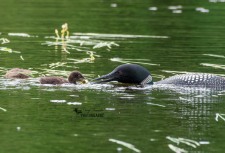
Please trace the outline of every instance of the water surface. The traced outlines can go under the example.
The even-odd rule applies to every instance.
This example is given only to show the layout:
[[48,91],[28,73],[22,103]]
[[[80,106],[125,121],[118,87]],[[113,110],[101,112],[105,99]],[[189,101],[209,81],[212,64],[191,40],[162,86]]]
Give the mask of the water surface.
[[[72,70],[79,70],[89,80],[109,72],[119,65],[125,63],[135,63],[146,67],[152,73],[154,82],[176,74],[191,72],[203,72],[216,74],[224,76],[224,19],[224,3],[220,1],[181,1],[173,0],[167,1],[139,0],[129,1],[82,0],[46,1],[20,1],[10,0],[1,3],[0,44],[0,55],[1,68],[0,88],[1,98],[0,107],[1,139],[0,144],[2,152],[92,152],[196,152],[207,153],[224,151],[224,100],[224,91],[201,88],[182,88],[163,86],[150,86],[143,88],[114,83],[95,85],[86,84],[77,86],[68,84],[57,86],[39,85],[39,77],[46,75],[56,75],[66,77]],[[16,80],[4,79],[5,71],[15,67],[25,68],[33,71],[33,78],[25,80]],[[70,35],[69,39],[57,39],[54,30],[60,30],[63,23],[68,23]]]

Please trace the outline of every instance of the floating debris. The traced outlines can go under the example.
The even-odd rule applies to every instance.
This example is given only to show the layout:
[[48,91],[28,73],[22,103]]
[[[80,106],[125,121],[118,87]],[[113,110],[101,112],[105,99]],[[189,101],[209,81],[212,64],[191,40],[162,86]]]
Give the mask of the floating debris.
[[21,129],[21,127],[16,127],[17,131],[20,131]]
[[49,67],[52,69],[60,67],[69,67],[71,66],[66,66],[67,64],[67,62],[55,62],[57,63],[53,63],[49,64]]
[[36,100],[38,99],[42,99],[40,98],[30,98]]
[[206,9],[202,7],[197,7],[195,10],[202,13],[209,13],[209,9]]
[[5,113],[7,110],[1,107],[0,106],[0,110],[4,111]]
[[200,65],[205,66],[216,68],[223,69],[225,70],[225,65],[216,64],[204,63],[200,63]]
[[132,96],[122,96],[119,98],[124,99],[134,99],[134,97]]
[[207,96],[205,95],[197,95],[193,97],[197,98],[202,98]]
[[68,95],[71,97],[79,97],[79,95]]
[[22,55],[21,54],[20,59],[24,61],[24,59]]
[[200,146],[199,142],[189,139],[181,138],[175,138],[168,136],[166,138],[171,141],[177,144],[178,145],[181,143],[185,144],[194,148],[198,147],[199,146]]
[[187,153],[189,152],[181,148],[175,146],[171,144],[168,144],[168,147],[173,151],[176,153]]
[[221,58],[225,58],[225,56],[223,55],[211,54],[202,54],[202,55],[214,57]]
[[66,23],[62,25],[61,36],[61,38],[64,38],[65,33],[66,35],[67,40],[69,37],[68,24]]
[[[92,59],[91,61],[90,58],[76,59],[72,59],[68,58],[68,60],[74,61],[70,63],[76,64],[83,63],[93,63]],[[96,56],[96,55],[95,54],[95,56]],[[74,67],[74,66],[73,65],[73,67]]]
[[73,136],[77,137],[79,135],[77,134],[73,134]]
[[10,43],[10,41],[6,38],[0,38],[0,41],[2,41],[1,45],[2,44]]
[[172,13],[178,14],[182,13],[182,10],[173,10]]
[[180,5],[176,6],[169,6],[168,9],[173,11],[172,12],[172,13],[177,14],[183,13],[182,12],[182,8],[184,8]]
[[50,102],[55,103],[65,103],[67,101],[65,100],[50,100]]
[[216,115],[215,119],[218,123],[218,118],[221,118],[224,122],[225,120],[225,118],[222,116],[225,116],[225,114],[222,114],[216,113]]
[[110,111],[115,111],[117,109],[113,108],[105,108],[105,110]]
[[95,59],[93,51],[89,51],[86,53],[90,55],[90,61],[94,61]]
[[2,51],[5,51],[11,53],[12,53],[12,49],[5,47],[0,47],[1,52]]
[[122,152],[120,151],[124,150],[120,147],[118,147],[117,150],[118,152]]
[[31,37],[29,34],[25,33],[8,33],[9,36],[13,36],[26,37]]
[[157,11],[159,9],[156,7],[149,7],[148,10],[153,11]]
[[117,44],[114,42],[101,42],[97,44],[92,48],[94,49],[99,48],[106,47],[110,49],[113,47],[111,46],[119,46],[119,44]]
[[91,33],[73,33],[76,35],[85,36],[89,36],[91,39],[91,37],[98,38],[161,38],[166,39],[164,38],[169,38],[169,36],[163,36],[147,35],[135,35],[119,34],[107,34]]
[[217,3],[218,2],[225,2],[225,0],[209,0],[209,2]]
[[114,8],[118,7],[119,6],[115,3],[113,3],[109,5]]
[[162,107],[166,107],[166,106],[158,104],[148,102],[145,104],[150,105]]
[[180,97],[178,98],[182,101],[192,102],[190,101],[192,100],[184,98]]
[[0,47],[0,51],[4,51],[10,53],[22,53],[19,51],[14,51],[10,48],[4,47]]
[[[60,27],[62,28],[61,31],[61,39],[65,39],[64,38],[68,39],[69,37],[68,25],[69,24],[65,23]],[[56,38],[59,39],[60,38],[59,33],[57,29],[55,29]],[[66,36],[65,37],[65,35],[66,35]]]
[[206,141],[200,141],[199,144],[204,145],[210,144],[210,142]]
[[70,53],[67,49],[66,47],[61,48],[64,49],[62,50],[68,54],[70,54]]
[[157,139],[151,138],[150,141],[155,142],[153,141],[157,141]]
[[60,38],[59,33],[57,29],[55,29],[55,33],[57,37],[58,40]]
[[178,6],[169,6],[168,9],[173,10],[181,9],[184,8],[180,5],[176,5]]
[[78,102],[67,102],[68,105],[82,105],[82,103]]
[[141,152],[142,151],[136,148],[135,147],[135,146],[129,143],[122,141],[114,139],[109,139],[109,141],[122,145],[125,147],[126,147],[138,153],[139,153]]

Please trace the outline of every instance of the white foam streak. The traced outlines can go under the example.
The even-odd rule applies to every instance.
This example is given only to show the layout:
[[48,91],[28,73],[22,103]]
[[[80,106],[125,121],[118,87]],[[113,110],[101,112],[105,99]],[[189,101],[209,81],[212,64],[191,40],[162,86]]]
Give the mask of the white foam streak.
[[105,110],[110,111],[115,111],[117,109],[113,108],[105,108]]
[[145,104],[156,106],[162,107],[166,107],[166,106],[158,104],[148,102],[148,103]]
[[65,103],[67,101],[65,100],[50,100],[50,102],[55,103]]
[[214,64],[206,63],[200,63],[200,65],[205,66],[216,68],[220,69],[224,69],[225,71],[225,65]]
[[168,9],[173,10],[181,9],[184,8],[180,5],[176,6],[169,6]]
[[0,111],[1,110],[5,112],[8,111],[4,108],[0,107]]
[[141,152],[142,151],[136,148],[135,147],[135,146],[129,143],[122,141],[114,139],[109,139],[109,141],[122,145],[125,147],[126,147],[138,153],[139,153]]
[[156,7],[149,7],[148,10],[153,11],[157,11],[159,9]]
[[221,58],[225,58],[225,56],[223,55],[211,54],[204,54],[202,55],[213,57]]
[[218,123],[220,117],[224,122],[225,120],[225,118],[223,117],[225,114],[222,114],[216,113],[216,115],[215,119]]
[[206,9],[202,7],[198,7],[197,6],[196,11],[203,13],[209,13],[209,9]]
[[82,103],[78,102],[69,102],[66,104],[71,105],[82,105]]
[[144,62],[140,62],[140,60],[136,59],[130,59],[116,58],[112,58],[109,60],[115,62],[126,63],[124,64],[129,63],[142,64],[147,65],[160,66],[160,64],[148,63]]
[[82,35],[96,37],[103,38],[101,37],[112,38],[161,38],[165,39],[170,37],[168,36],[164,36],[148,35],[136,35],[120,34],[107,34],[91,33],[73,33],[76,35]]
[[168,147],[173,151],[176,153],[187,153],[189,152],[181,148],[175,146],[171,144],[169,144]]
[[216,2],[221,2],[221,3],[225,2],[225,0],[209,0],[209,2],[218,3]]
[[9,36],[13,36],[26,37],[31,37],[29,34],[25,33],[8,33]]
[[180,138],[175,138],[168,136],[166,138],[171,141],[177,144],[178,144],[182,143],[192,147],[195,148],[201,145],[200,144],[200,143],[196,141],[190,139]]

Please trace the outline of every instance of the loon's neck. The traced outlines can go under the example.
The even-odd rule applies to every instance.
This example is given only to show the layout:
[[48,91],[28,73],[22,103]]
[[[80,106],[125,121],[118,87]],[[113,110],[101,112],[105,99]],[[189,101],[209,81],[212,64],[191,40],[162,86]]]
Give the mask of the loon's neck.
[[150,75],[148,75],[140,84],[143,86],[147,84],[152,85],[153,83],[152,76]]

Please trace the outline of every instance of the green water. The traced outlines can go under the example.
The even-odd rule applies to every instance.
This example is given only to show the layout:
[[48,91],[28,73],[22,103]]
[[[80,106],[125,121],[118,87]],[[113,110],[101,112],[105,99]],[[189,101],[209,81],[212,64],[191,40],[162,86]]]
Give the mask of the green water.
[[[78,0],[74,1],[70,0],[56,1],[51,0],[9,1],[1,1],[0,43],[4,42],[1,38],[9,39],[9,43],[0,44],[0,71],[1,75],[0,82],[0,108],[0,152],[5,153],[17,152],[24,153],[57,153],[77,152],[81,153],[92,152],[144,152],[164,153],[171,152],[175,148],[194,153],[224,152],[225,122],[221,117],[216,118],[217,113],[223,117],[225,113],[225,97],[223,91],[215,91],[207,89],[181,89],[162,87],[148,87],[141,89],[114,83],[99,85],[81,85],[43,86],[39,84],[39,77],[45,75],[57,75],[66,77],[68,73],[74,70],[79,70],[89,80],[109,72],[122,63],[138,63],[150,70],[155,81],[178,73],[191,72],[206,72],[215,74],[224,75],[224,60],[225,56],[224,33],[224,22],[225,8],[222,2],[215,3],[205,0],[194,1],[162,0],[130,0],[126,1],[118,0]],[[6,71],[15,67],[30,69],[35,72],[32,79],[24,80],[8,80],[3,77]],[[63,23],[68,23],[71,38],[63,40],[55,38],[54,29],[60,30]],[[95,60],[90,60],[90,51],[94,54]],[[169,6],[178,6],[176,10],[168,9]],[[150,7],[157,7],[156,11],[152,11]],[[134,146],[124,146],[125,142]],[[175,142],[179,140],[179,144]]]

